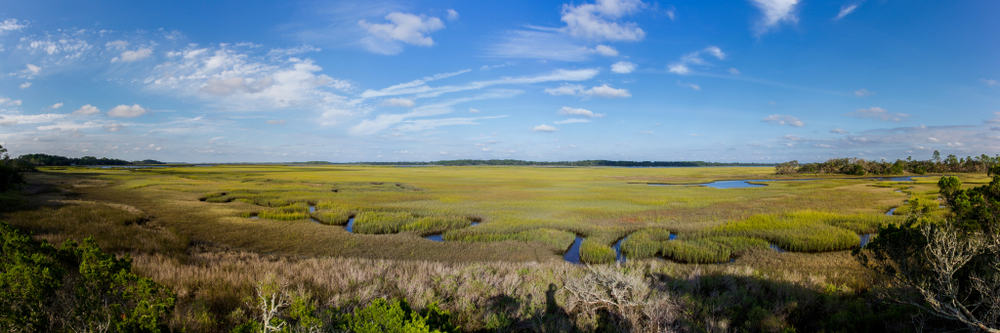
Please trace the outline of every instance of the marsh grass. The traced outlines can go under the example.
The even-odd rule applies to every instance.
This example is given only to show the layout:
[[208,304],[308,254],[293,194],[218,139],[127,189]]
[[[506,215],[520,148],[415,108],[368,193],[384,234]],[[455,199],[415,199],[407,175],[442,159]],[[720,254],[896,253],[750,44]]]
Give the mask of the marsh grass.
[[579,252],[581,261],[588,264],[605,264],[614,262],[616,258],[616,253],[611,247],[598,240],[587,238],[581,244]]
[[661,228],[649,228],[642,229],[631,234],[623,241],[621,249],[628,259],[641,259],[650,258],[658,255],[661,251],[664,242],[669,241],[671,234],[669,230]]
[[[813,252],[847,250],[858,246],[860,239],[856,232],[828,224],[829,215],[812,212],[795,212],[797,213],[755,215],[743,220],[731,222],[711,229],[705,234],[712,235],[737,236],[758,238],[767,240],[788,251]],[[857,223],[863,223],[865,220],[853,220]]]
[[663,256],[669,259],[684,263],[722,263],[727,262],[733,258],[732,250],[727,246],[709,239],[695,239],[693,240],[676,240],[662,243],[661,252]]
[[472,221],[468,217],[460,216],[424,216],[404,225],[401,229],[401,231],[406,231],[415,232],[421,235],[425,235],[442,233],[448,230],[467,227],[470,226]]
[[310,217],[309,208],[309,204],[302,202],[295,203],[280,207],[265,209],[259,212],[257,216],[264,219],[287,221],[306,219]]
[[575,241],[576,235],[571,232],[548,228],[531,229],[518,232],[510,233],[482,232],[471,228],[452,230],[444,233],[442,238],[448,241],[481,242],[494,242],[510,240],[529,242],[537,242],[543,244],[548,248],[557,253],[563,253]]
[[353,229],[355,233],[370,234],[387,234],[398,233],[403,230],[404,226],[416,220],[415,216],[408,212],[386,212],[364,211],[357,214],[354,221]]

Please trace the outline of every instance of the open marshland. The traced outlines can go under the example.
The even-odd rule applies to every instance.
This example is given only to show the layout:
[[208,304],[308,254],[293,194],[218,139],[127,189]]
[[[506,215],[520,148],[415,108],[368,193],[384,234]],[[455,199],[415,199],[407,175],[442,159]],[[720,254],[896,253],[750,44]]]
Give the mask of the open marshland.
[[[771,244],[785,251],[810,253],[848,251],[860,246],[861,237],[901,218],[885,212],[895,208],[898,215],[911,208],[903,202],[918,199],[937,211],[936,177],[885,179],[861,178],[815,178],[799,181],[779,181],[770,167],[654,168],[449,167],[303,166],[268,166],[238,165],[135,169],[83,168],[49,168],[36,177],[65,182],[85,180],[72,189],[88,199],[134,207],[182,240],[275,254],[450,261],[560,261],[571,247],[582,252],[575,256],[585,263],[608,263],[620,255],[630,259],[659,258],[688,263],[722,263],[737,260],[748,252],[768,250]],[[761,186],[721,188],[697,184],[744,179]],[[572,246],[577,237],[582,239],[580,246]],[[646,184],[675,184],[671,186],[650,186]],[[18,221],[16,214],[7,219]]]
[[[932,216],[943,216],[935,176],[891,179],[775,175],[771,167],[640,168],[590,167],[435,167],[259,165],[222,165],[151,168],[49,167],[28,174],[23,190],[26,207],[3,214],[3,221],[52,243],[93,237],[102,250],[132,257],[135,271],[177,291],[178,302],[168,324],[172,329],[222,331],[247,320],[246,299],[261,281],[279,281],[288,288],[305,292],[321,308],[349,311],[379,298],[405,299],[418,308],[440,306],[458,317],[450,319],[464,330],[595,330],[612,322],[620,330],[658,330],[627,325],[710,330],[722,326],[751,327],[769,321],[778,327],[810,327],[813,323],[796,321],[815,315],[815,306],[837,312],[866,311],[877,304],[863,301],[874,277],[851,254],[870,240],[881,226],[902,222],[902,213],[918,210]],[[579,312],[582,300],[573,293],[573,285],[602,274],[641,282],[643,307],[680,317],[602,318]],[[717,300],[718,292],[735,299],[756,293],[747,304]],[[987,182],[983,175],[961,175],[968,187]],[[740,317],[745,307],[761,307],[759,317]],[[882,328],[875,317],[849,324]],[[712,182],[744,183],[758,186],[704,186]],[[845,328],[847,322],[819,324]]]

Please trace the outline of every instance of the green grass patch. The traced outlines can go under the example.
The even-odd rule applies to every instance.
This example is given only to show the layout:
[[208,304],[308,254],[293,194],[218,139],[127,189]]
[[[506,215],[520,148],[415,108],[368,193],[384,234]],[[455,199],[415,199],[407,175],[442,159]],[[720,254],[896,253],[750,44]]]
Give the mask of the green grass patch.
[[663,256],[669,259],[685,263],[721,263],[728,262],[733,256],[732,251],[728,246],[708,239],[695,239],[693,240],[675,240],[662,243],[662,252]]
[[416,219],[410,212],[389,212],[365,211],[357,214],[354,221],[353,229],[355,233],[370,234],[387,234],[400,232],[404,226],[412,222]]
[[309,215],[308,203],[300,202],[285,206],[267,209],[260,211],[257,216],[263,219],[280,220],[285,221],[305,219],[309,218],[310,214]]
[[425,217],[421,217],[403,226],[401,231],[411,231],[416,232],[422,235],[427,235],[431,234],[442,233],[448,230],[467,227],[472,224],[469,218],[462,216],[427,216]]
[[648,228],[634,232],[625,239],[622,244],[622,250],[628,259],[640,259],[655,257],[661,250],[663,242],[669,241],[670,235],[670,231],[662,228]]
[[615,250],[597,240],[586,239],[581,243],[580,250],[580,258],[582,262],[589,264],[602,264],[614,262],[616,258]]
[[752,216],[746,219],[732,222],[710,229],[708,235],[737,236],[758,238],[767,240],[788,251],[807,252],[834,251],[845,250],[857,247],[860,241],[859,237],[856,232],[840,227],[828,224],[824,214],[812,212],[798,212],[782,214],[764,214]]
[[508,233],[476,231],[471,229],[458,229],[449,231],[444,233],[443,238],[448,241],[485,242],[493,242],[509,240],[542,243],[555,252],[562,253],[575,241],[576,235],[571,232],[548,228],[531,229],[518,232]]

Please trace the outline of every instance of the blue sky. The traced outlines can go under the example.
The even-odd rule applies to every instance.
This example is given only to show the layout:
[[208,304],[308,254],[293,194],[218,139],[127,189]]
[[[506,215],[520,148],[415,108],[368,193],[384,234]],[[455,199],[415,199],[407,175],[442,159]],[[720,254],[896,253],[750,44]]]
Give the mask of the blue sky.
[[7,3],[0,9],[0,140],[14,155],[35,152],[188,162],[379,161],[510,158],[533,160],[688,160],[770,162],[791,160],[814,161],[846,155],[871,159],[928,158],[933,150],[959,155],[1000,154],[1000,26],[998,1],[806,0],[663,1],[609,0],[605,1],[348,1],[74,2],[26,1]]

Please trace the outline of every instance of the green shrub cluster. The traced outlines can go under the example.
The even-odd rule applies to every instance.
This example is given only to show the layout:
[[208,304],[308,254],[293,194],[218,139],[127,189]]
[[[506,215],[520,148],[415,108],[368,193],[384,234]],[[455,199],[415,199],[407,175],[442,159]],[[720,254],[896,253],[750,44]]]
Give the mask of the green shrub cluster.
[[588,238],[581,243],[580,250],[580,258],[582,262],[589,264],[602,264],[614,262],[616,258],[616,252],[609,246],[600,242],[600,241]]
[[78,331],[149,332],[166,331],[165,323],[173,308],[175,297],[169,290],[148,279],[139,277],[132,272],[129,258],[120,259],[101,251],[91,238],[80,244],[68,240],[58,249],[45,242],[36,241],[5,224],[0,223],[0,326],[0,331],[12,332],[23,331]]
[[627,258],[632,259],[642,259],[656,256],[661,250],[663,242],[669,241],[670,237],[670,231],[662,228],[649,228],[642,229],[633,233],[626,238],[622,244],[621,249]]
[[357,309],[351,313],[342,316],[340,327],[346,331],[360,333],[410,333],[433,332],[457,332],[459,328],[450,324],[450,313],[439,308],[436,304],[432,302],[424,311],[414,311],[405,301],[395,300],[376,299],[365,307]]

